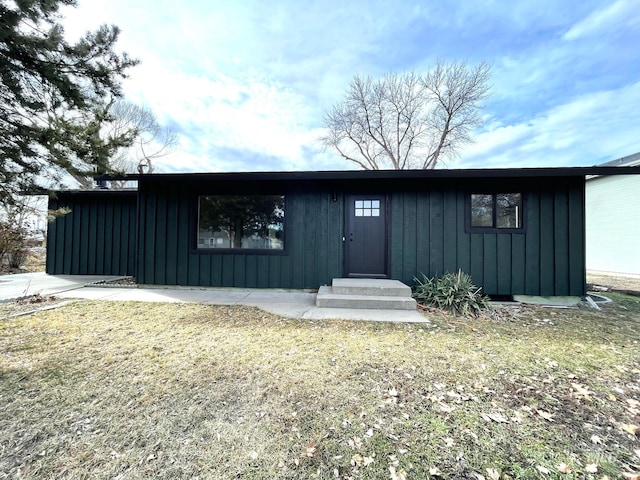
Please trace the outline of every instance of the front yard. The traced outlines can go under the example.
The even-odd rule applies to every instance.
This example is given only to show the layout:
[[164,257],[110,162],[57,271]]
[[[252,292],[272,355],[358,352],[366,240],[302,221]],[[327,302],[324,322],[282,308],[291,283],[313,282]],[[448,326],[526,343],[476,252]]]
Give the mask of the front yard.
[[556,478],[632,478],[640,469],[640,299],[613,294],[616,302],[602,311],[523,308],[493,318],[461,319],[433,313],[431,326],[334,321],[317,322],[288,320],[248,307],[96,302],[80,302],[27,316],[0,320],[0,478],[108,478],[291,479]]

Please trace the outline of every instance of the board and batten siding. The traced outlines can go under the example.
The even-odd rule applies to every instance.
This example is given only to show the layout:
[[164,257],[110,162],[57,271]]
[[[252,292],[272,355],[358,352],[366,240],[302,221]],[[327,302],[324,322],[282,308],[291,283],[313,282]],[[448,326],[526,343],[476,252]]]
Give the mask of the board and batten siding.
[[135,274],[136,233],[136,192],[87,191],[87,192],[59,193],[57,197],[49,200],[49,210],[55,210],[63,208],[69,209],[69,213],[58,216],[48,226],[46,272],[50,274],[95,275],[112,275],[127,276]]
[[426,182],[409,184],[401,182],[372,185],[315,185],[307,191],[303,188],[288,190],[289,186],[263,187],[271,190],[257,193],[285,193],[285,248],[283,252],[251,253],[195,249],[197,194],[225,193],[225,188],[235,193],[256,192],[257,186],[205,186],[187,183],[170,187],[161,183],[144,185],[140,193],[139,232],[140,238],[137,271],[138,284],[153,284],[226,287],[314,289],[344,275],[344,195],[354,191],[384,193],[388,199],[388,269],[389,277],[413,285],[415,275],[437,276],[460,269],[471,274],[473,280],[486,294],[505,295],[584,296],[584,180],[580,177],[528,179],[506,190],[523,192],[524,228],[523,233],[468,233],[465,224],[468,193],[479,190],[505,192],[504,181]]
[[[138,284],[261,288],[314,289],[344,275],[345,196],[354,193],[385,194],[387,199],[388,239],[388,277],[413,285],[415,275],[437,276],[460,269],[470,274],[475,284],[491,295],[581,296],[585,294],[584,178],[577,176],[513,179],[485,178],[378,181],[231,181],[209,182],[185,180],[179,181],[140,181],[139,192],[92,191],[61,194],[50,202],[50,208],[68,207],[72,212],[57,218],[49,227],[47,242],[47,272],[53,274],[135,275]],[[197,249],[197,203],[198,195],[224,195],[285,194],[285,250],[268,252]],[[470,233],[466,224],[471,192],[523,193],[524,229],[520,232]]]
[[[584,188],[582,178],[568,178],[561,180],[547,181],[539,187],[531,181],[525,188],[510,188],[509,191],[522,191],[525,213],[523,233],[468,233],[465,227],[468,194],[476,189],[470,185],[458,190],[432,188],[414,192],[395,192],[390,195],[390,277],[413,286],[415,276],[420,278],[422,273],[430,277],[461,270],[470,274],[475,284],[487,295],[583,296],[585,292],[584,259]],[[495,191],[506,191],[504,187],[496,187]],[[475,183],[483,190],[479,181]]]
[[232,191],[237,194],[267,193],[285,195],[285,250],[265,253],[196,249],[197,209],[197,195],[215,194],[220,192],[220,186],[202,187],[183,186],[175,189],[168,189],[162,184],[141,187],[139,213],[140,251],[137,267],[137,283],[144,284],[261,288],[315,289],[330,282],[333,277],[342,277],[343,259],[342,237],[343,233],[343,198],[334,200],[331,192],[293,192],[280,189],[264,193],[253,187]]
[[618,176],[602,176],[588,179],[586,183],[586,269],[591,270],[640,275],[640,175],[622,175]]

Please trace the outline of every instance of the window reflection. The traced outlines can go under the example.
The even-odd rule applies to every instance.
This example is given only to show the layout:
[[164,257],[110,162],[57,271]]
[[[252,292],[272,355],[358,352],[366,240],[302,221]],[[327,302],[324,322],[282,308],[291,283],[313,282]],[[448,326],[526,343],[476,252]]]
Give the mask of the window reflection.
[[498,194],[471,194],[471,227],[504,229],[518,229],[522,228],[522,193],[500,193]]
[[210,195],[199,197],[198,224],[198,249],[241,249],[282,250],[284,246],[284,235],[285,197],[280,195],[255,195],[249,196]]

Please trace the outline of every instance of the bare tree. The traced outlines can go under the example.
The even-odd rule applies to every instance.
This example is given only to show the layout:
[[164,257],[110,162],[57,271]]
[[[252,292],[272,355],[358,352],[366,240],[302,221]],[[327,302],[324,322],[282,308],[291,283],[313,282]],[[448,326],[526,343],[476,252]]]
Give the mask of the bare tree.
[[471,130],[481,123],[480,111],[482,102],[489,94],[490,66],[484,63],[470,69],[465,62],[448,64],[439,62],[434,70],[422,75],[412,72],[401,74],[392,73],[380,79],[354,77],[343,101],[335,106],[323,119],[327,133],[321,140],[325,146],[335,148],[342,157],[357,164],[364,169],[401,169],[414,168],[429,169],[434,168],[444,159],[454,157],[462,145],[471,142]]
[[[155,115],[149,108],[137,105],[125,100],[111,101],[105,105],[105,119],[100,126],[99,137],[104,138],[131,138],[130,142],[125,146],[119,148],[107,159],[108,170],[124,173],[152,173],[154,169],[153,161],[172,152],[177,142],[176,134],[168,128],[160,126]],[[85,188],[90,188],[94,182],[91,178],[75,176],[76,180]],[[127,181],[112,181],[112,186],[121,187],[125,185]]]
[[107,132],[110,136],[117,136],[127,131],[135,131],[137,134],[131,146],[120,149],[110,161],[113,168],[127,172],[148,173],[153,173],[153,160],[171,153],[177,142],[176,134],[168,128],[160,126],[156,117],[150,109],[122,100],[114,103],[110,111],[115,119],[106,126]]

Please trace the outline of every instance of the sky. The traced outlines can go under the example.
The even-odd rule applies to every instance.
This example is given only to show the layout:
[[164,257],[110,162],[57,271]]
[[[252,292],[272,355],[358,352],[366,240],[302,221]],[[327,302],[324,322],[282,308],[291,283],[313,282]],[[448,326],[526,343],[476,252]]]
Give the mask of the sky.
[[491,93],[482,110],[483,124],[474,131],[474,142],[461,150],[458,158],[446,162],[445,168],[559,167],[593,165],[640,152],[640,0],[597,1],[593,0],[424,0],[414,1],[340,0],[78,0],[78,7],[63,9],[65,31],[71,39],[106,22],[122,29],[117,48],[141,60],[122,84],[126,99],[151,109],[161,124],[175,131],[179,141],[173,153],[155,162],[156,172],[285,171],[357,169],[356,165],[320,145],[323,115],[342,99],[354,75],[381,77],[390,72],[427,72],[440,62],[491,63]]

